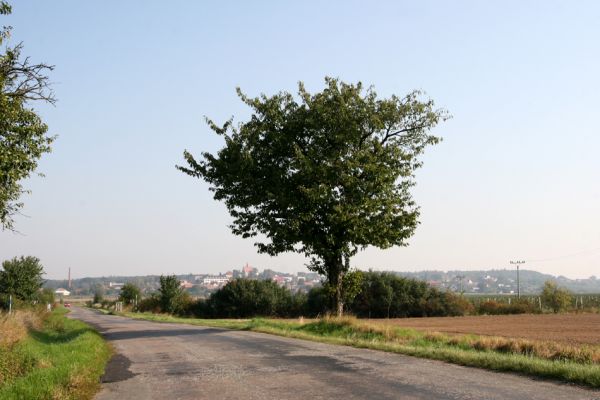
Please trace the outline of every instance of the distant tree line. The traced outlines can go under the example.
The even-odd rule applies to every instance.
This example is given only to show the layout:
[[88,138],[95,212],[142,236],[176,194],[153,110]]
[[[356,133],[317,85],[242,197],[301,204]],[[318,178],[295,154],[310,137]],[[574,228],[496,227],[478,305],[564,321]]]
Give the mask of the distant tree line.
[[[193,300],[185,291],[168,283],[175,281],[175,277],[162,277],[160,290],[155,294],[140,301],[138,308],[140,311],[165,312],[202,318],[245,318],[257,316],[274,317],[297,317],[302,316],[313,317],[336,312],[335,299],[330,288],[326,285],[314,288],[308,293],[294,293],[272,281],[260,280],[234,279],[214,293],[209,298]],[[428,285],[424,282],[401,277],[385,272],[360,272],[361,277],[354,282],[358,287],[356,296],[347,302],[348,311],[360,317],[385,318],[463,315],[474,312],[473,305],[463,297],[454,293],[441,291]]]
[[[203,318],[249,318],[258,316],[292,318],[301,316],[315,317],[336,312],[335,299],[332,293],[335,289],[331,288],[326,284],[307,293],[293,293],[288,289],[268,280],[234,279],[205,299],[194,299],[180,287],[175,276],[161,277],[161,287],[158,292],[141,300],[136,308],[140,311],[163,312],[184,316]],[[513,314],[542,312],[539,308],[526,299],[516,300],[511,303],[504,303],[490,300],[474,304],[468,297],[449,291],[443,291],[429,285],[423,281],[398,276],[391,273],[371,271],[367,272],[355,271],[346,275],[354,278],[349,287],[345,288],[345,293],[356,293],[353,297],[346,299],[349,312],[361,318],[394,318],[448,316],[460,316],[472,314]],[[571,293],[551,282],[547,282],[540,297],[546,309],[556,312],[567,311],[571,303]],[[127,304],[132,303],[132,296],[139,295],[134,285],[130,285],[119,299]]]

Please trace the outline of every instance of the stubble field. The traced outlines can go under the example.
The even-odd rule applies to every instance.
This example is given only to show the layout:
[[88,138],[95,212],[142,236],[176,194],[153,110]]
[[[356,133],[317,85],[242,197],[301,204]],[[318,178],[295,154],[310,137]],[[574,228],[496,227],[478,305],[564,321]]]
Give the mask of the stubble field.
[[[454,317],[393,319],[386,322],[396,326],[421,330],[431,332],[441,332],[449,334],[470,334],[525,339],[540,341],[550,341],[576,345],[580,344],[595,345],[600,345],[600,314],[587,313],[579,314],[533,314],[490,316],[478,316]],[[372,320],[380,323],[382,320]]]

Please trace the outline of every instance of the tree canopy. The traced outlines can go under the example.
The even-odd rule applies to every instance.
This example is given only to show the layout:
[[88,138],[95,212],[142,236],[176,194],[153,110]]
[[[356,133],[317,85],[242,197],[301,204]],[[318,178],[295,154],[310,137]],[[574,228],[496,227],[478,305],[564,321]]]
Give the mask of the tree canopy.
[[18,299],[26,301],[30,301],[35,299],[44,282],[42,276],[44,273],[43,267],[38,258],[30,256],[25,257],[21,255],[20,259],[16,257],[10,260],[7,260],[2,263],[2,270],[0,270],[0,294],[12,295]]
[[160,275],[160,286],[158,291],[160,304],[162,311],[171,314],[177,312],[179,309],[184,295],[184,291],[180,284],[179,279],[174,275],[164,276]]
[[414,184],[414,171],[422,165],[419,157],[427,146],[438,143],[440,139],[428,132],[448,115],[446,111],[435,109],[433,100],[425,99],[420,91],[414,91],[403,97],[380,99],[372,88],[364,89],[362,83],[348,84],[333,78],[325,78],[325,90],[311,95],[300,82],[297,97],[285,91],[272,96],[248,97],[238,88],[238,96],[254,112],[249,120],[236,126],[231,119],[221,126],[207,118],[208,126],[225,139],[225,146],[215,154],[204,152],[198,161],[188,150],[184,154],[187,166],[178,168],[189,175],[203,179],[209,183],[215,199],[224,201],[234,219],[231,228],[234,234],[247,238],[260,235],[266,239],[255,242],[259,251],[272,255],[284,252],[299,252],[311,258],[310,269],[325,275],[330,285],[336,288],[336,304],[339,315],[343,309],[343,277],[350,267],[350,258],[360,250],[370,246],[385,248],[404,245],[416,228],[419,211],[409,191]]
[[213,316],[224,318],[244,318],[256,316],[285,316],[292,302],[292,296],[290,291],[269,280],[253,280],[240,278],[229,282],[211,296],[208,302],[208,307]]
[[[30,176],[35,170],[42,155],[50,151],[50,146],[54,138],[47,135],[48,127],[34,111],[28,107],[29,102],[39,100],[54,103],[54,97],[49,87],[46,72],[54,68],[43,63],[33,64],[26,58],[21,58],[22,43],[12,47],[7,47],[4,53],[0,53],[0,228],[14,230],[14,217],[24,205],[19,199],[25,191],[21,184],[22,180]],[[4,27],[0,32],[0,47],[10,37],[10,27]],[[11,14],[11,6],[0,0],[0,15]]]
[[141,300],[141,291],[139,287],[132,283],[126,283],[121,289],[119,295],[119,301],[123,301],[127,305],[132,304],[136,301]]
[[544,304],[552,309],[556,313],[566,310],[571,303],[572,299],[572,295],[567,289],[559,287],[556,283],[548,280],[544,284],[541,294],[541,299]]

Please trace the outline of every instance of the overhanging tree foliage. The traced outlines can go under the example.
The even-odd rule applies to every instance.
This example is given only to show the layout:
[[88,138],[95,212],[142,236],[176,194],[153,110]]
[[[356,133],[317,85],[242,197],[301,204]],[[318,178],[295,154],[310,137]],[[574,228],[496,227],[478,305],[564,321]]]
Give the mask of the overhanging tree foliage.
[[372,245],[381,248],[404,245],[416,228],[419,211],[411,196],[410,189],[414,184],[414,171],[422,165],[418,157],[428,145],[436,144],[440,139],[428,133],[439,122],[447,118],[445,111],[435,109],[433,100],[421,100],[421,92],[415,91],[403,97],[378,98],[373,89],[363,89],[362,83],[348,84],[326,77],[326,89],[311,95],[300,82],[297,98],[285,91],[270,97],[249,98],[238,89],[238,96],[252,109],[253,114],[247,122],[235,126],[230,119],[222,127],[207,119],[209,126],[225,139],[225,146],[215,155],[205,152],[198,161],[188,151],[183,154],[189,166],[177,168],[189,175],[203,179],[210,184],[216,200],[223,200],[234,219],[231,230],[244,238],[264,235],[267,239],[256,243],[260,252],[272,255],[290,251],[302,253],[311,258],[310,269],[325,275],[330,285],[335,288],[336,309],[339,315],[343,310],[343,277],[350,267],[350,258],[360,250]]
[[[44,64],[31,64],[28,58],[21,59],[22,44],[10,48],[6,48],[4,53],[0,55],[0,228],[12,230],[14,226],[13,216],[18,213],[23,205],[19,200],[24,190],[20,182],[31,175],[37,167],[38,161],[43,154],[50,151],[50,146],[54,138],[47,136],[48,127],[34,111],[26,106],[29,102],[39,100],[54,103],[54,97],[48,86],[48,77],[44,74],[54,67]],[[10,27],[4,27],[0,32],[0,47],[10,35]],[[0,15],[6,15],[11,13],[11,8],[5,1],[0,1]]]

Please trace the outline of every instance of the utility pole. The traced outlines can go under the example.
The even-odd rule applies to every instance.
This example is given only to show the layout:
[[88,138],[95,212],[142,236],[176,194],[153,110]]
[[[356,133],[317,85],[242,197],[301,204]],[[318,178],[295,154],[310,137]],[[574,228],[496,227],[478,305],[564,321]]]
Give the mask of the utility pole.
[[517,296],[519,300],[520,298],[520,275],[519,268],[521,264],[525,264],[525,261],[510,261],[510,264],[516,265],[517,275]]
[[464,278],[467,276],[463,275],[457,275],[456,278],[457,280],[458,278],[460,286],[460,290],[461,296],[464,292],[464,288],[463,284]]

